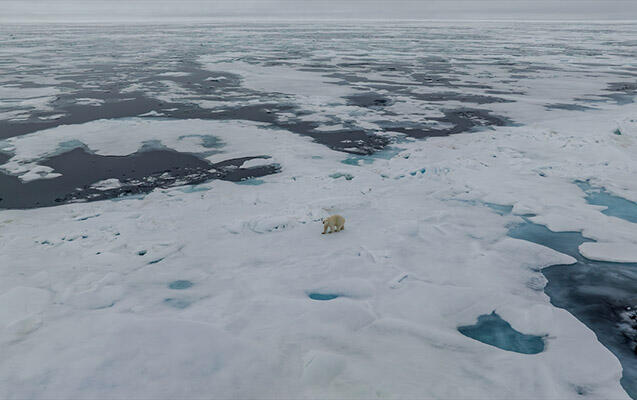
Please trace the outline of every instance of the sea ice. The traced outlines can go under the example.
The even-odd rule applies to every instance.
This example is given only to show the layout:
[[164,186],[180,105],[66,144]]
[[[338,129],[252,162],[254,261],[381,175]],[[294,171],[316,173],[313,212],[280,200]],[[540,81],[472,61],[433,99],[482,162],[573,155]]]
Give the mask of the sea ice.
[[637,242],[616,243],[586,242],[580,245],[579,250],[582,255],[587,258],[593,260],[613,262],[624,263],[637,263]]
[[[178,76],[164,76],[165,99],[235,105],[284,104],[287,122],[317,121],[367,130],[427,127],[446,130],[445,110],[457,111],[460,101],[443,99],[435,106],[425,97],[456,92],[503,98],[465,117],[482,125],[488,115],[511,116],[520,126],[490,126],[452,136],[405,141],[381,155],[350,157],[267,121],[127,118],[61,126],[5,140],[0,146],[10,157],[2,169],[19,176],[36,170],[41,159],[79,146],[100,155],[129,155],[150,143],[202,156],[211,161],[270,155],[281,166],[277,173],[261,178],[263,185],[243,185],[217,180],[206,183],[203,192],[174,187],[156,189],[131,201],[100,201],[26,210],[0,210],[0,398],[372,398],[376,397],[437,398],[576,399],[581,397],[627,399],[620,361],[578,317],[552,304],[544,290],[543,268],[574,263],[582,237],[598,241],[581,245],[582,252],[594,256],[595,245],[608,252],[635,241],[637,224],[602,213],[573,182],[586,180],[630,201],[637,199],[635,179],[634,102],[618,106],[606,84],[625,74],[635,48],[617,39],[635,34],[634,25],[582,27],[571,23],[550,26],[570,43],[587,31],[591,41],[547,46],[548,25],[419,23],[340,26],[309,23],[305,28],[260,25],[262,35],[235,23],[202,27],[190,26],[171,29],[99,27],[99,35],[77,26],[93,45],[107,32],[120,41],[150,50],[166,63],[153,71],[176,71],[191,42],[215,54],[201,58],[207,69],[229,77],[201,88],[211,92],[193,96],[194,89]],[[486,345],[457,332],[495,309],[501,318],[496,324],[532,344],[533,356]],[[89,73],[82,65],[91,46],[63,46],[64,57],[51,53],[51,62],[67,74]],[[321,235],[321,218],[334,212],[346,216],[349,227],[340,235]],[[138,50],[113,57],[94,51],[89,62],[137,67]],[[355,106],[347,97],[373,88],[389,105]],[[546,110],[546,104],[574,104],[596,102],[594,111]],[[14,53],[7,62],[24,67],[38,65],[30,52]],[[549,248],[540,244],[546,231],[569,237]],[[598,62],[594,79],[582,79],[591,71],[576,62],[584,58]],[[146,91],[144,82],[131,79],[122,90]],[[542,228],[515,231],[525,218]],[[169,284],[180,280],[196,283],[176,291]],[[329,301],[312,301],[312,294],[339,296]],[[185,46],[184,53],[170,53],[178,42]],[[285,52],[286,64],[271,64]],[[333,174],[352,175],[355,179],[334,179]],[[35,98],[33,107],[43,106],[44,98]],[[535,352],[545,333],[543,352]],[[520,349],[508,339],[502,346]],[[589,287],[587,297],[601,296]],[[309,47],[307,36],[320,41]]]

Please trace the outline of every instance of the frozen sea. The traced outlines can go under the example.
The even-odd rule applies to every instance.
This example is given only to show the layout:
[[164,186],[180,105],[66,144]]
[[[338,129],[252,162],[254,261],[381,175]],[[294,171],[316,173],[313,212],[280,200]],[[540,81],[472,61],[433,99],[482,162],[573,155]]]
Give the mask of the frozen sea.
[[[202,24],[2,24],[0,32],[0,399],[250,398],[637,399],[637,23],[364,21],[226,22]],[[323,236],[321,219],[337,212],[347,219],[345,231]]]

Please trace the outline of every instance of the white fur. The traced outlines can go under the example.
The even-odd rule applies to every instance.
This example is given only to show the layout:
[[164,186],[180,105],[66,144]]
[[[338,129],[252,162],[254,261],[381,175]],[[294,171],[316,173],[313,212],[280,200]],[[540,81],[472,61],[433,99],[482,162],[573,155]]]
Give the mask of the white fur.
[[[324,229],[322,234],[328,233],[337,232],[343,230],[345,222],[345,218],[340,215],[333,215],[328,217],[323,220]],[[329,226],[329,232],[327,231]]]

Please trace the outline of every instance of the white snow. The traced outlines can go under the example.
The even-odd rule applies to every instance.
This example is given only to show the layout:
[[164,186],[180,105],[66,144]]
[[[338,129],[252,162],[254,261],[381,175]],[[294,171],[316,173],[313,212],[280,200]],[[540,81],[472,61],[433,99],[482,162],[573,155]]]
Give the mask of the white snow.
[[243,86],[250,89],[267,92],[288,94],[323,102],[355,93],[348,85],[338,85],[338,79],[330,78],[314,72],[302,71],[292,67],[284,65],[269,66],[255,65],[240,61],[228,62],[219,61],[218,56],[202,56],[201,61],[209,71],[230,72],[240,75],[243,81]]
[[45,290],[26,287],[14,287],[0,295],[0,326],[5,328],[26,318],[29,318],[43,311],[50,301],[50,293]]
[[167,77],[183,77],[188,76],[191,74],[190,73],[178,71],[168,71],[170,72],[166,72],[158,74],[158,76]]
[[49,103],[55,100],[55,96],[59,93],[59,90],[53,87],[30,88],[26,88],[10,85],[3,86],[0,86],[0,108],[28,109],[29,110],[49,110],[50,108]]
[[[151,121],[128,119],[64,126],[9,141],[16,160],[35,161],[72,137],[101,154],[127,154],[152,138],[179,150],[179,136],[186,132],[217,135],[225,144],[213,160],[259,154],[273,155],[284,169],[257,187],[212,180],[207,191],[187,193],[178,189],[159,189],[139,200],[105,201],[23,211],[0,211],[0,294],[26,300],[27,296],[12,294],[17,286],[51,294],[22,314],[3,317],[7,323],[32,318],[13,330],[2,332],[4,362],[0,364],[0,397],[198,397],[212,394],[223,397],[394,397],[463,398],[492,397],[495,392],[505,398],[578,398],[574,386],[586,387],[593,398],[628,398],[619,384],[621,366],[590,330],[564,310],[553,307],[542,290],[544,280],[537,268],[574,262],[572,258],[536,244],[506,237],[507,225],[520,220],[516,215],[501,216],[484,207],[468,205],[466,200],[514,205],[514,211],[534,211],[538,222],[618,240],[631,232],[621,220],[603,215],[598,207],[588,205],[573,180],[591,175],[610,180],[633,193],[637,190],[629,173],[635,148],[618,144],[608,131],[616,118],[636,111],[632,104],[611,112],[598,112],[573,120],[547,120],[541,124],[402,143],[404,150],[395,157],[353,166],[339,162],[348,157],[295,134],[238,121]],[[549,336],[545,352],[531,356],[504,351],[463,337],[455,329],[494,309],[519,332]],[[337,212],[348,218],[344,232],[321,236],[321,217]],[[186,290],[168,289],[169,282],[186,279],[194,284]],[[340,296],[323,302],[307,298],[312,291]],[[336,172],[351,174],[354,180],[330,178]]]
[[117,188],[121,187],[121,182],[116,178],[109,178],[111,179],[107,179],[99,181],[91,185],[91,187],[103,191]]
[[65,114],[52,114],[54,115],[44,116],[38,117],[39,119],[44,120],[54,120],[59,119],[65,116]]
[[143,114],[138,115],[143,117],[145,116],[158,117],[165,116],[165,114],[157,111],[155,110],[153,110]]
[[75,98],[75,103],[79,105],[99,106],[103,104],[105,100],[100,99],[90,98],[77,98],[76,100]]
[[46,166],[37,165],[31,164],[29,170],[21,175],[20,174],[20,178],[24,183],[40,179],[50,179],[55,178],[62,175],[55,172],[53,168]]
[[588,259],[613,262],[628,263],[637,263],[637,242],[613,243],[586,242],[579,246],[579,250],[582,255]]
[[275,161],[270,158],[256,158],[244,162],[240,167],[241,168],[247,168],[256,167],[260,166],[274,163]]
[[9,85],[0,86],[0,98],[3,100],[28,99],[49,97],[54,96],[60,91],[54,87],[29,88],[25,88],[17,86]]

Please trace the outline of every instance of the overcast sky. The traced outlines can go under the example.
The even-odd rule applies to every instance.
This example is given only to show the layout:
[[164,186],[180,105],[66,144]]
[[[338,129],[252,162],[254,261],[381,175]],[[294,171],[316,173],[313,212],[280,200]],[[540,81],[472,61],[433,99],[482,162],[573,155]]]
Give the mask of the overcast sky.
[[637,20],[637,0],[162,0],[0,0],[0,21],[6,22],[39,21],[120,21],[207,19],[215,18],[324,19],[358,18],[363,19],[522,19],[545,20]]

